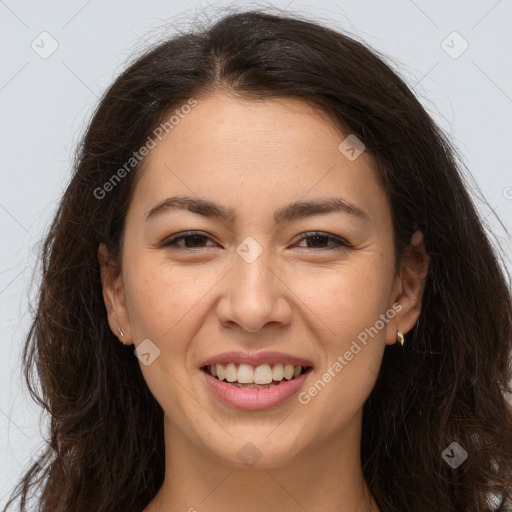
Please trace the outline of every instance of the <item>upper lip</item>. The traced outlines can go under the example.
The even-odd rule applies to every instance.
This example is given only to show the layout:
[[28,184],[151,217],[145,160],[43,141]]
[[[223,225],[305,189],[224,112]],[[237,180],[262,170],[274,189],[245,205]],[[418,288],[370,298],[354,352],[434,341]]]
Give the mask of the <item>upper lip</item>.
[[203,361],[201,367],[208,366],[216,364],[231,363],[247,364],[256,366],[267,363],[272,364],[282,363],[283,364],[290,364],[297,366],[309,367],[313,364],[308,360],[301,357],[274,351],[264,351],[255,353],[251,353],[242,351],[232,351],[213,356]]

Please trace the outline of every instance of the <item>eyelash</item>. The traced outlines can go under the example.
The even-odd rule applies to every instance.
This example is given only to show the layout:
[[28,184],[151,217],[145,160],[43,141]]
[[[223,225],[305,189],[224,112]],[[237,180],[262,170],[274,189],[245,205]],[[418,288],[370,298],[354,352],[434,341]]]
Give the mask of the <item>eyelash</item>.
[[[310,238],[319,237],[334,241],[337,245],[335,247],[327,248],[318,248],[322,251],[329,250],[340,250],[343,248],[349,249],[354,247],[345,240],[327,233],[314,231],[316,232],[305,232],[298,242],[301,242]],[[188,237],[198,236],[210,239],[207,234],[197,231],[190,231],[173,238],[163,243],[163,247],[180,248],[179,250],[183,250],[196,251],[204,247],[191,248],[177,245],[177,242]],[[306,249],[316,249],[313,247],[302,247]]]

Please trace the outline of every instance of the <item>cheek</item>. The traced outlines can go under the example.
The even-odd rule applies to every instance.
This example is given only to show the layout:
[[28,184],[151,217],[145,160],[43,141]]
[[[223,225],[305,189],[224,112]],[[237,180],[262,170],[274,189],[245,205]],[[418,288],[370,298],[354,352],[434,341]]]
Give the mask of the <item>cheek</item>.
[[324,358],[322,364],[301,402],[307,407],[312,407],[311,411],[320,416],[326,411],[330,411],[333,427],[325,426],[328,430],[347,421],[363,404],[372,390],[379,371],[385,346],[384,340],[385,328],[380,315],[386,312],[388,292],[391,280],[384,270],[372,258],[368,258],[368,264],[339,266],[336,271],[323,276],[313,273],[301,280],[299,295],[307,306],[304,310],[311,323],[309,327],[313,330],[323,351]]
[[143,260],[134,261],[126,271],[127,305],[133,332],[137,336],[148,337],[148,332],[163,340],[166,336],[177,339],[170,332],[186,329],[191,326],[193,321],[197,322],[201,305],[217,280],[215,271],[207,272],[200,266],[189,267],[176,265],[172,266],[170,262],[148,258]]
[[333,268],[320,271],[305,271],[295,278],[293,289],[300,299],[300,303],[306,306],[302,313],[316,326],[315,330],[328,352],[342,350],[365,329],[376,323],[380,314],[385,312],[391,281],[384,268],[371,258],[361,258],[360,262],[353,264],[346,263]]
[[[127,298],[127,308],[136,347],[144,340],[149,339],[159,350],[158,355],[151,364],[146,365],[141,362],[140,367],[145,380],[151,392],[165,411],[173,411],[173,419],[186,418],[191,395],[183,391],[183,385],[190,377],[186,365],[189,342],[193,339],[201,323],[201,310],[204,306],[205,296],[219,278],[210,280],[209,274],[199,266],[186,268],[149,257],[131,260],[125,267],[125,283]],[[183,425],[184,430],[190,426]]]

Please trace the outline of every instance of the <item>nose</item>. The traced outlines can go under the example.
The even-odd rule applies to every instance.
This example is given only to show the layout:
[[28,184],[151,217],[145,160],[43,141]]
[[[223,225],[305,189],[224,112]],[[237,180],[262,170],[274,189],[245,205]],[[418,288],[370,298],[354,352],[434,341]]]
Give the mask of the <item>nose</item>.
[[290,298],[292,294],[289,285],[278,274],[275,265],[271,265],[269,251],[265,250],[256,260],[249,262],[236,255],[234,265],[226,277],[224,284],[223,295],[217,306],[217,316],[222,326],[228,328],[233,328],[236,324],[248,332],[258,332],[266,325],[271,323],[277,326],[284,326],[290,323],[292,316],[292,310]]

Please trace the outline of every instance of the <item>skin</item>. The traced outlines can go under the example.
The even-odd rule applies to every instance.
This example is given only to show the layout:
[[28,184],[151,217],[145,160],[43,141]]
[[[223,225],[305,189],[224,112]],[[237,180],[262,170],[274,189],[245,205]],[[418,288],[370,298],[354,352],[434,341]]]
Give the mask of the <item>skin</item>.
[[[121,273],[117,276],[105,245],[99,247],[104,298],[112,331],[126,343],[136,345],[149,338],[161,353],[150,365],[140,364],[146,382],[165,412],[166,474],[164,485],[145,511],[281,511],[349,512],[378,511],[363,478],[360,456],[362,408],[375,383],[386,344],[397,343],[397,328],[406,334],[418,320],[429,259],[424,250],[422,233],[416,232],[410,241],[419,252],[407,252],[396,275],[390,205],[365,152],[352,162],[337,148],[346,137],[325,115],[299,99],[241,100],[218,93],[204,98],[148,153],[127,214]],[[305,405],[295,396],[279,407],[257,411],[238,411],[220,403],[203,381],[200,366],[205,358],[232,350],[260,351],[273,350],[308,358],[313,364],[305,389],[318,380],[365,328],[372,326],[393,306],[402,308],[322,390]],[[370,216],[367,222],[341,211],[275,224],[274,211],[296,200],[340,197],[358,206]],[[145,214],[163,199],[177,195],[199,196],[235,210],[238,219],[232,223],[203,217],[189,211],[169,210],[145,222]],[[254,238],[264,251],[249,265],[235,250],[248,235]],[[252,468],[244,465],[236,453],[249,442],[256,446],[262,457]],[[181,247],[163,247],[162,242],[190,230],[199,230],[206,238],[179,242]],[[302,238],[311,230],[348,240],[354,248],[339,248],[325,237],[318,241]]]

